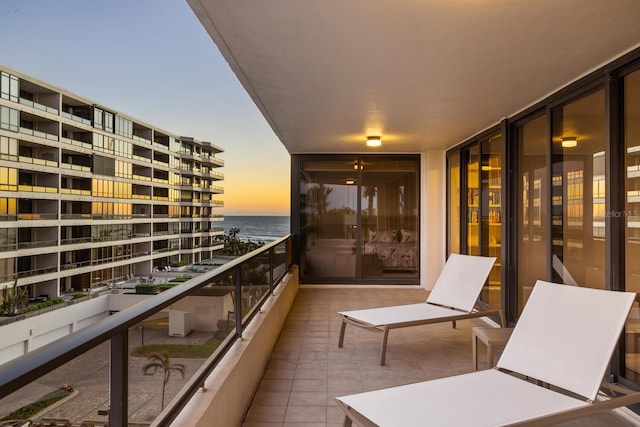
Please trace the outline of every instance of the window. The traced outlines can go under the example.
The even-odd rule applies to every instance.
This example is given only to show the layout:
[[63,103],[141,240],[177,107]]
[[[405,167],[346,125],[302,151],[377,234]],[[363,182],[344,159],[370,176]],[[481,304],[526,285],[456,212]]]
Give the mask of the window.
[[103,123],[103,117],[104,111],[98,108],[94,108],[94,115],[93,113],[94,119],[94,124],[93,122],[94,127],[98,129],[102,129],[104,128]]
[[19,128],[19,117],[18,110],[13,109],[5,106],[0,106],[0,128],[14,132],[18,132]]
[[133,134],[133,125],[131,121],[119,116],[115,116],[115,133],[119,135],[127,137],[132,138]]
[[111,132],[113,132],[114,128],[114,116],[112,113],[104,111],[104,130]]
[[9,160],[16,161],[18,157],[18,139],[6,137],[1,135],[0,140],[0,159],[5,160]]
[[0,79],[0,94],[2,98],[15,102],[19,102],[19,81],[18,77],[17,77],[5,72],[1,72]]
[[14,168],[0,167],[0,190],[9,191],[17,191],[18,187],[18,170]]

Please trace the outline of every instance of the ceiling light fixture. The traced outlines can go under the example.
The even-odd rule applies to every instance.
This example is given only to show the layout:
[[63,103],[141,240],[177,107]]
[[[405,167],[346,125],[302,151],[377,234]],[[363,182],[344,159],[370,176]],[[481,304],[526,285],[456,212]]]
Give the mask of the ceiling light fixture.
[[562,147],[565,148],[572,148],[577,146],[577,138],[575,137],[563,137],[562,140]]
[[347,185],[351,185],[355,184],[355,180],[353,179],[347,179],[346,182]]
[[367,138],[366,145],[370,147],[376,147],[381,146],[381,137],[379,136],[368,136]]

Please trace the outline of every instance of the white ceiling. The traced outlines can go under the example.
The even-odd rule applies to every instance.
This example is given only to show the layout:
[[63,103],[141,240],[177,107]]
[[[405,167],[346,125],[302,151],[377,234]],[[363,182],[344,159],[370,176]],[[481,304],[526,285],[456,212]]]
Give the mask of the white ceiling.
[[[418,152],[448,148],[518,112],[623,53],[640,46],[640,0],[235,0],[186,0],[289,153],[309,153]],[[365,136],[382,134],[383,146],[376,149],[364,147]]]

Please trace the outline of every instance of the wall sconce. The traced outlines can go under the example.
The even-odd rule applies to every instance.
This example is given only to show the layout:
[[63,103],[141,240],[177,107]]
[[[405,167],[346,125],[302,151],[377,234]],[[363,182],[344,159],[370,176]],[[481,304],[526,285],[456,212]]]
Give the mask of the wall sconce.
[[347,185],[351,185],[355,184],[356,181],[353,179],[347,179],[346,182]]
[[379,136],[368,136],[367,138],[366,145],[370,147],[376,147],[381,146],[381,137]]
[[562,140],[562,147],[565,148],[572,148],[577,146],[577,138],[575,137],[563,137]]
[[358,161],[356,161],[353,166],[354,170],[360,170],[364,169],[364,164],[362,162],[358,163]]

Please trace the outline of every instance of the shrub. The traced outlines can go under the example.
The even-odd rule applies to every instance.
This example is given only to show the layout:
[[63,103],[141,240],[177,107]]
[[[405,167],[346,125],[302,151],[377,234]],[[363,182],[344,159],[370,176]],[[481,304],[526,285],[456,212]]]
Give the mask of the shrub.
[[74,388],[67,386],[67,388],[56,390],[44,396],[38,400],[15,411],[1,419],[0,421],[13,420],[27,420],[39,412],[72,393]]
[[157,293],[156,289],[156,285],[151,284],[147,283],[143,283],[145,284],[140,284],[135,286],[136,295],[137,294],[152,295]]
[[73,299],[77,299],[82,298],[86,296],[87,295],[81,292],[76,292],[78,293],[74,293],[72,296]]
[[29,307],[28,308],[23,311],[25,312],[29,312],[38,310],[55,305],[63,303],[63,300],[59,298],[55,298],[55,299],[50,300],[39,303]]
[[191,279],[189,278],[191,277],[187,277],[181,276],[182,277],[177,277],[170,280],[169,282],[176,283],[180,283],[185,282]]
[[179,267],[186,266],[187,264],[187,262],[183,260],[181,260],[176,262],[175,262],[171,264],[171,267]]

